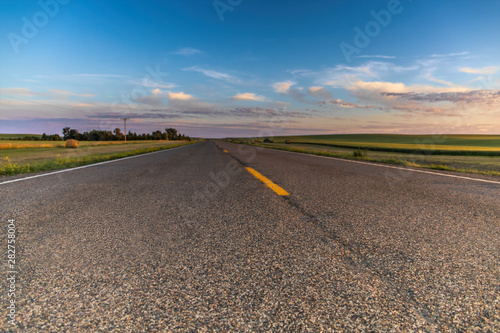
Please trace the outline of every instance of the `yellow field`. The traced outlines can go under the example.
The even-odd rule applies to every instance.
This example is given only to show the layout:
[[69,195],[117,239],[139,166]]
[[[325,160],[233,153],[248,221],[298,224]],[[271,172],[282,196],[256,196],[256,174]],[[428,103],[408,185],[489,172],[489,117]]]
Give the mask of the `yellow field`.
[[[64,148],[65,144],[65,141],[34,141],[12,140],[0,140],[0,150],[9,149],[15,149],[38,148]],[[161,140],[139,140],[135,141],[126,141],[128,142],[120,141],[79,141],[80,147],[96,146],[111,145],[121,145],[126,144],[126,145],[150,143],[169,142]]]
[[26,142],[20,143],[10,143],[0,142],[0,150],[9,149],[13,149],[34,148],[41,148],[62,147],[61,143],[56,142],[52,143],[47,143],[45,142],[36,144],[30,143],[24,143]]

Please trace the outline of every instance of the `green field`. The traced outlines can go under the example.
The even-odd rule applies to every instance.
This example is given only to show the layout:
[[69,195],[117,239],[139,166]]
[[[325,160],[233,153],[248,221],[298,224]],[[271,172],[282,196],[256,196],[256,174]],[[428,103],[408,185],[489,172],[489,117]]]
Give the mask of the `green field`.
[[[130,141],[126,143],[122,141],[100,142],[91,142],[81,141],[79,148],[73,149],[64,147],[65,141],[42,141],[0,140],[0,176],[59,169],[94,163],[134,155],[176,147],[195,142],[179,141]],[[4,147],[9,144],[17,145],[16,148],[10,147]]]
[[348,148],[361,148],[376,151],[415,153],[420,152],[426,154],[475,155],[500,155],[500,135],[399,135],[377,134],[351,134],[349,135],[326,135],[304,136],[284,136],[271,138],[275,142],[280,142],[284,143],[287,139],[297,144],[302,143],[324,145]]
[[[397,135],[375,134],[354,134],[350,135],[321,135],[299,136],[287,136],[271,137],[272,143],[264,143],[265,138],[239,138],[230,140],[237,142],[246,143],[271,148],[329,156],[395,164],[417,167],[500,176],[500,135]],[[286,144],[284,140],[290,140],[291,144]]]
[[350,144],[359,142],[364,143],[397,144],[409,145],[430,144],[453,146],[495,147],[500,149],[500,135],[404,135],[382,134],[347,134],[345,135],[324,135],[302,136],[295,136],[275,137],[276,140],[290,139],[293,141],[301,141],[313,143],[348,143]]

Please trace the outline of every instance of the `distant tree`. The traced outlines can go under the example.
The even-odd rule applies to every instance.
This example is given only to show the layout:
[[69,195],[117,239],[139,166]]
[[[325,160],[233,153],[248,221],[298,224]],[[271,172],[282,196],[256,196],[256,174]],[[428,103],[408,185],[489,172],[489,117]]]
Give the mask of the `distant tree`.
[[91,136],[90,132],[85,132],[81,134],[81,140],[84,141],[91,141]]
[[62,132],[63,136],[63,140],[68,140],[69,138],[70,127],[64,127]]
[[160,140],[164,139],[164,136],[162,132],[158,130],[159,131],[156,131],[152,132],[152,136],[151,134],[152,140]]
[[124,138],[124,134],[121,132],[120,128],[115,128],[114,132],[113,130],[115,140],[123,140]]
[[73,139],[78,140],[80,139],[80,132],[79,134],[78,130],[74,129],[70,129],[69,134],[69,139]]
[[40,139],[42,141],[60,141],[61,139],[61,138],[58,134],[48,135],[45,133],[43,133]]
[[110,141],[114,140],[114,136],[112,132],[110,131],[102,131],[102,136],[101,140],[104,141]]
[[80,133],[75,129],[71,129],[70,127],[67,127],[63,128],[63,140],[73,139],[78,140],[80,139]]
[[167,138],[169,140],[178,140],[179,133],[178,132],[175,128],[166,128]]
[[89,140],[92,141],[100,141],[102,137],[101,131],[93,130],[89,132]]

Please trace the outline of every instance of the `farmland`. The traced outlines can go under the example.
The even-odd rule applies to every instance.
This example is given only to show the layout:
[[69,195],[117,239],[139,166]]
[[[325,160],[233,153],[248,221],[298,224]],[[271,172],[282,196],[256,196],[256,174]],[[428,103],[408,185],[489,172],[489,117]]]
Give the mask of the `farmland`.
[[[0,140],[0,155],[4,150],[13,149],[35,149],[37,150],[41,148],[65,148],[65,141],[37,141],[15,140],[11,139],[7,140]],[[141,141],[130,141],[126,142],[122,141],[80,141],[79,145],[83,148],[96,147],[109,146],[113,146],[117,147],[120,146],[123,148],[117,148],[118,150],[123,149],[128,149],[131,147],[137,147],[146,145],[151,144],[164,143],[169,141],[161,140],[147,140]],[[102,149],[105,151],[107,149]]]
[[[232,139],[233,141],[277,149],[352,159],[353,158],[370,161],[404,165],[408,166],[500,176],[500,136],[490,135],[399,135],[362,134],[355,134],[351,135],[325,135],[303,136],[282,136],[269,138],[272,142],[264,142],[265,138],[244,138]],[[286,144],[287,139],[290,143]]]
[[416,151],[447,153],[454,155],[462,154],[466,155],[469,154],[473,155],[483,153],[487,154],[491,153],[500,155],[500,136],[490,135],[407,135],[353,134],[351,135],[327,135],[305,136],[274,137],[272,141],[285,143],[285,140],[290,140],[294,143],[314,144],[350,148],[361,148],[370,150],[385,151],[415,152]]
[[94,142],[82,141],[77,149],[64,148],[65,141],[39,141],[5,140],[0,140],[0,175],[10,175],[24,173],[58,169],[88,164],[113,159],[170,148],[190,143],[186,141],[166,141],[162,140],[152,141],[133,141],[129,142],[119,141],[112,141]]

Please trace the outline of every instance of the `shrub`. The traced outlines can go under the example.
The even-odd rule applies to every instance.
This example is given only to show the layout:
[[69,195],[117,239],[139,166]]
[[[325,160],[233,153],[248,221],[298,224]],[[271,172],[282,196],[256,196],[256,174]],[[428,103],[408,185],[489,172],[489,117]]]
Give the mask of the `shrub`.
[[353,156],[357,158],[362,158],[367,156],[366,151],[367,150],[358,149],[357,150],[353,152]]
[[265,138],[263,142],[266,143],[273,143],[273,141],[271,139],[267,138],[266,139]]
[[77,148],[79,146],[79,142],[78,140],[70,139],[66,141],[65,146],[67,148]]

